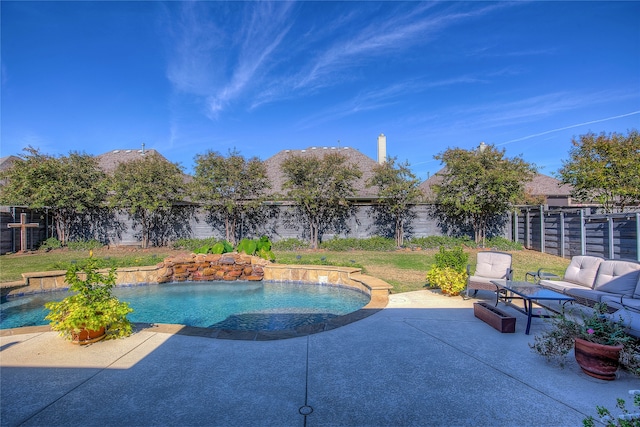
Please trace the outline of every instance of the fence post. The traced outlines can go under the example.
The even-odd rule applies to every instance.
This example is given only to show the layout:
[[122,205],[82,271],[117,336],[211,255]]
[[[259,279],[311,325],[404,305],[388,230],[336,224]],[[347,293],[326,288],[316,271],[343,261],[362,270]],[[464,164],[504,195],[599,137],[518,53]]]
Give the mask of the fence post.
[[518,212],[514,210],[513,214],[513,240],[514,242],[518,242],[519,238],[518,233]]
[[540,229],[541,233],[540,242],[541,248],[540,252],[545,254],[545,233],[544,212],[544,206],[540,204]]
[[586,227],[584,215],[584,209],[580,209],[580,235],[581,251],[581,255],[585,256],[586,252],[586,244],[585,237],[586,231],[585,229]]
[[564,220],[565,220],[564,212],[560,211],[560,255],[563,259],[565,256],[565,224]]
[[636,219],[636,251],[637,261],[639,261],[640,263],[640,213],[636,213],[635,215]]
[[609,258],[611,259],[615,259],[614,246],[613,231],[614,233],[613,221],[613,217],[607,217],[608,233],[608,244]]
[[530,212],[528,208],[527,209],[526,213],[525,232],[525,240],[527,249],[531,249],[531,241],[530,220]]

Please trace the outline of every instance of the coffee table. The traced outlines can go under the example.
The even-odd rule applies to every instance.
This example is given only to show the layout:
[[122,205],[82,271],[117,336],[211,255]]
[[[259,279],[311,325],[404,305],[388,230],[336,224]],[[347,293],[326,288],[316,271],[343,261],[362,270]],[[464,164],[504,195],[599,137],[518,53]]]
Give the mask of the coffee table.
[[[521,312],[527,315],[527,324],[525,334],[529,335],[532,317],[551,317],[547,314],[533,314],[533,303],[547,310],[556,312],[539,301],[555,301],[562,302],[563,305],[570,301],[574,301],[574,298],[545,288],[539,285],[528,282],[500,280],[494,280],[490,282],[497,287],[496,307],[499,301],[501,301],[512,306]],[[516,299],[522,299],[524,308],[521,308],[511,302]]]

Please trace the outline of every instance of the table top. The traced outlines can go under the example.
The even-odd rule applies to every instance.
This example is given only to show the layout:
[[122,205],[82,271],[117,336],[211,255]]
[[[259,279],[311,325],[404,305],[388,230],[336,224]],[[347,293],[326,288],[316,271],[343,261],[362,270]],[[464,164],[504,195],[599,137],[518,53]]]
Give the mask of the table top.
[[528,282],[499,280],[492,281],[492,283],[500,287],[529,300],[547,300],[570,301],[574,300],[574,298],[545,288],[539,285]]

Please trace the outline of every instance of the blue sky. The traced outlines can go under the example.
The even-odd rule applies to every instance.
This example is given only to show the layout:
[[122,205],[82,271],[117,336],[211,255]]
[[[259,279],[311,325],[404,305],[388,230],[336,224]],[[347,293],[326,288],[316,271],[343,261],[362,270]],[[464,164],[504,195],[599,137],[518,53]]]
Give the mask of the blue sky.
[[266,159],[281,150],[323,146],[352,146],[375,160],[377,135],[386,134],[388,154],[410,162],[413,171],[423,180],[442,167],[432,156],[452,147],[472,149],[482,141],[504,148],[508,157],[520,155],[551,176],[568,157],[572,137],[590,132],[624,132],[640,126],[640,2],[330,2],[55,2],[1,2],[1,156],[17,154],[30,145],[55,156],[77,151],[97,155],[113,149],[154,148],[192,173],[195,155],[211,150],[225,154],[235,147],[243,156]]

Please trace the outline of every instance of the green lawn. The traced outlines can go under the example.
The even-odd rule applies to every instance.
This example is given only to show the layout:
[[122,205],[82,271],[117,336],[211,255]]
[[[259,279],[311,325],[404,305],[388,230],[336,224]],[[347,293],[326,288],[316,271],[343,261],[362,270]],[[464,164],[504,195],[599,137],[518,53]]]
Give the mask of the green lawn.
[[[291,252],[279,251],[275,253],[277,262],[285,264],[324,264],[348,266],[355,266],[363,269],[366,274],[377,277],[390,283],[394,288],[392,292],[397,293],[423,289],[425,285],[425,276],[433,261],[437,250],[379,252],[369,251],[349,251],[345,252],[304,250]],[[55,270],[64,270],[72,263],[88,257],[88,251],[53,250],[49,252],[38,252],[27,254],[14,254],[0,256],[0,282],[21,280],[21,273]],[[155,265],[166,257],[184,252],[166,248],[114,250],[99,249],[94,251],[94,256],[102,260],[106,265],[119,267],[132,266]],[[514,279],[523,281],[526,271],[535,271],[542,266],[548,271],[562,275],[570,260],[533,251],[523,250],[510,252],[513,257]],[[470,263],[474,266],[477,250],[468,249]]]

